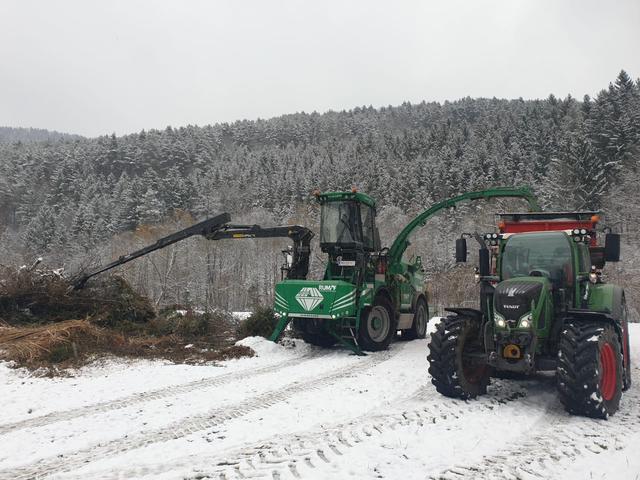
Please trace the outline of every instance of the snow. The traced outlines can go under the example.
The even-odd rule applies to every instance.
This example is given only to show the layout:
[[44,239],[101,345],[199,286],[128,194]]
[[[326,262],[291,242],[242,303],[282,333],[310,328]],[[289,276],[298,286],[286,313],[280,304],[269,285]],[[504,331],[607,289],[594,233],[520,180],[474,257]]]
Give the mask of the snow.
[[[389,351],[358,357],[341,348],[320,349],[296,340],[281,346],[256,336],[237,342],[253,349],[257,356],[202,366],[173,365],[167,362],[109,360],[74,372],[71,378],[38,378],[0,363],[0,412],[0,479],[41,476],[84,479],[132,478],[155,479],[264,477],[271,478],[419,479],[430,478],[559,478],[570,480],[589,478],[636,478],[640,469],[640,458],[633,447],[640,441],[640,389],[635,385],[623,395],[620,411],[606,421],[570,416],[562,409],[555,392],[555,376],[547,374],[523,381],[493,380],[487,395],[467,402],[439,396],[429,381],[426,358],[428,339],[393,343]],[[640,324],[630,326],[632,360],[636,379],[640,377]],[[439,319],[429,321],[429,331],[433,331]]]

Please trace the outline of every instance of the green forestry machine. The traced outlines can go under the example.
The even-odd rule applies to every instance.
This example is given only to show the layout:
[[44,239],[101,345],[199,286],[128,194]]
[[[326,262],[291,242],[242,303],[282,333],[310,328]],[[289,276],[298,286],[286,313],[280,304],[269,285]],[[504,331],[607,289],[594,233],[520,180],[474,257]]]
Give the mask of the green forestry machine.
[[[428,360],[432,382],[440,393],[446,396],[468,399],[485,393],[491,376],[510,377],[532,374],[538,371],[555,371],[560,400],[568,412],[598,418],[606,418],[618,409],[622,391],[631,386],[627,309],[622,287],[603,282],[601,273],[606,261],[619,261],[621,236],[599,226],[600,218],[597,212],[539,213],[501,214],[498,229],[483,236],[475,235],[480,244],[477,278],[480,283],[480,309],[450,308],[451,315],[442,319],[431,336]],[[456,260],[466,261],[467,251],[466,238],[459,238],[456,244]],[[598,233],[605,238],[604,246],[598,243]]]
[[389,248],[382,248],[375,221],[376,211],[375,200],[358,191],[315,193],[321,208],[320,247],[328,256],[323,279],[318,281],[303,279],[285,279],[276,285],[274,310],[281,317],[270,339],[276,341],[290,322],[308,343],[327,347],[339,343],[360,355],[363,350],[374,351],[385,350],[399,330],[408,339],[425,337],[429,312],[424,286],[424,275],[420,256],[407,263],[401,259],[409,244],[409,236],[437,212],[469,201],[499,197],[513,197],[526,199],[531,210],[539,210],[534,197],[527,188],[497,188],[467,193],[435,204],[414,218],[398,235]]

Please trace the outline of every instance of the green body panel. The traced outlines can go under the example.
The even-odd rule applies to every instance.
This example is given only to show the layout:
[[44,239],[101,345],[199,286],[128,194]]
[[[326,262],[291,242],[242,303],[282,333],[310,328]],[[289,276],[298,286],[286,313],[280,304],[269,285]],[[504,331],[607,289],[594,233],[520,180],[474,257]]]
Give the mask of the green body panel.
[[621,311],[622,305],[621,300],[623,296],[622,288],[616,285],[610,284],[591,284],[589,287],[589,292],[587,305],[589,310],[610,314],[615,320],[619,321],[622,313]]
[[276,285],[275,296],[275,310],[279,315],[300,318],[336,319],[355,315],[358,307],[356,303],[357,287],[353,284],[338,280],[325,280],[321,281],[303,280],[284,280]]
[[[549,336],[553,320],[553,299],[551,293],[551,282],[545,277],[518,277],[501,282],[501,286],[509,287],[511,285],[526,283],[534,283],[541,284],[542,288],[538,297],[532,301],[531,309],[520,316],[516,325],[512,326],[506,325],[502,328],[497,325],[497,318],[501,316],[495,310],[495,298],[493,307],[494,325],[495,330],[506,333],[513,332],[521,332],[534,334],[538,341],[536,341],[538,354],[542,346],[542,342]],[[520,321],[530,315],[531,326],[524,328],[520,326]],[[540,321],[544,318],[544,322]]]

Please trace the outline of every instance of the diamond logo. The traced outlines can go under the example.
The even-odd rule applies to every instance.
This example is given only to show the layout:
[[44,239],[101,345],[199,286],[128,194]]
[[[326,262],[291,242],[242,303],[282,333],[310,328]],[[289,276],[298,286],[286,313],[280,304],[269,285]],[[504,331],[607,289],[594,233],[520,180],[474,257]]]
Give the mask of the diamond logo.
[[317,288],[313,287],[303,287],[295,297],[300,304],[307,312],[312,310],[323,301],[323,296]]

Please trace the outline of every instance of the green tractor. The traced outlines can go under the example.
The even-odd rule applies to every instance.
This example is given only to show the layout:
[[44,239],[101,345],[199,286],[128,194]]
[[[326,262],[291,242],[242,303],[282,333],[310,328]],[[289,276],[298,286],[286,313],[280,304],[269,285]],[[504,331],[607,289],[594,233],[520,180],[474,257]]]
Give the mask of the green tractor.
[[424,278],[422,262],[419,256],[407,263],[401,259],[409,244],[408,237],[418,228],[424,225],[430,217],[442,209],[453,207],[462,202],[499,197],[525,198],[532,209],[539,209],[529,189],[497,188],[488,190],[467,193],[436,204],[415,217],[398,235],[389,248],[382,248],[375,221],[376,205],[372,198],[355,190],[348,192],[315,193],[321,209],[320,248],[328,257],[322,280],[293,279],[289,277],[276,285],[274,310],[281,318],[271,337],[275,342],[290,322],[308,343],[321,346],[329,346],[339,343],[359,354],[364,350],[375,351],[386,349],[399,330],[407,339],[424,338],[429,314],[427,299],[424,289]]
[[[452,314],[442,319],[431,336],[429,347],[429,372],[436,389],[444,396],[469,399],[485,393],[491,376],[517,376],[530,375],[538,371],[555,371],[560,400],[569,413],[604,419],[618,410],[622,392],[631,386],[627,309],[623,288],[603,282],[601,274],[606,261],[619,261],[620,236],[598,226],[600,219],[596,212],[559,213],[502,214],[498,230],[476,238],[481,244],[477,274],[480,285],[480,309],[450,308]],[[467,250],[465,237],[456,242],[456,261],[466,261]],[[598,244],[598,232],[606,232],[604,247]]]

